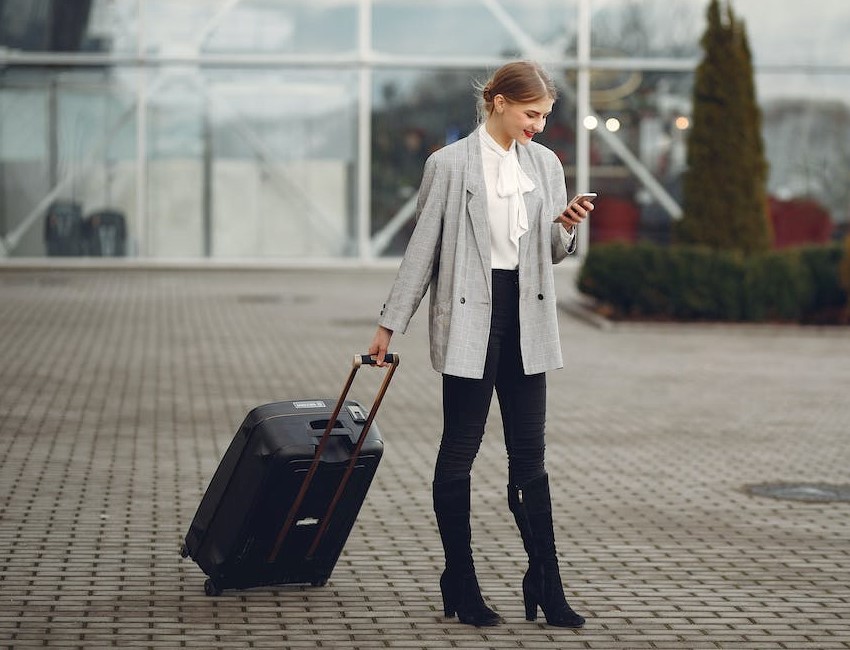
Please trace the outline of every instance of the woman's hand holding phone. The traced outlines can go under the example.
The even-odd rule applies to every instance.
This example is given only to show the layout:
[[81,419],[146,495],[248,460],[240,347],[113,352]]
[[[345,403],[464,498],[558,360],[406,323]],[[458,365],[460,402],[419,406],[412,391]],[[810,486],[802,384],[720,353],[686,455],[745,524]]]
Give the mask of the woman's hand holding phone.
[[573,197],[563,212],[554,219],[555,222],[559,222],[566,228],[570,229],[576,226],[584,220],[594,208],[592,201],[597,197],[597,193],[580,193]]

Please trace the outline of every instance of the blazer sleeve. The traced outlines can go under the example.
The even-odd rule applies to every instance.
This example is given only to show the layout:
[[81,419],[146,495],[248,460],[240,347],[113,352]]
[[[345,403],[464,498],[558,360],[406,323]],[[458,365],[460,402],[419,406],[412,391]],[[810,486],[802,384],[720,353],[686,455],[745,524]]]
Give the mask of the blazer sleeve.
[[[552,199],[552,204],[550,212],[553,218],[566,208],[568,200],[563,166],[557,156],[552,152],[550,163],[547,167],[548,184]],[[577,233],[566,241],[562,236],[563,226],[559,223],[552,223],[551,230],[552,262],[556,264],[562,261],[566,256],[575,252],[578,238]]]
[[448,192],[448,176],[433,153],[426,161],[417,201],[416,224],[390,293],[380,313],[378,324],[393,331],[405,332],[428,287],[438,261],[442,232],[442,226]]

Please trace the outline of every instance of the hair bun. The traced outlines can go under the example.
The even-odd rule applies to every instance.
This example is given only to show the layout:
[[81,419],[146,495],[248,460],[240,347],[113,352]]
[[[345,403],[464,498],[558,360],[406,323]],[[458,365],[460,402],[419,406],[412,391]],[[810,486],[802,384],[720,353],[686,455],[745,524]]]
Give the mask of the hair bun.
[[483,90],[482,95],[485,102],[491,102],[492,100],[492,96],[491,89],[489,85],[487,85]]

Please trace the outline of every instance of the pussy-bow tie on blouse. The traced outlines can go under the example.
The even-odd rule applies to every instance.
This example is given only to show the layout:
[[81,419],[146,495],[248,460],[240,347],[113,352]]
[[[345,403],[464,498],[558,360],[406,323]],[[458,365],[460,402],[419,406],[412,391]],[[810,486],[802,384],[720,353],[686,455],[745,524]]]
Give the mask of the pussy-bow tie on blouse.
[[517,143],[513,140],[510,147],[507,151],[499,145],[486,130],[482,124],[480,128],[482,144],[490,151],[494,152],[500,156],[496,189],[498,196],[509,199],[510,231],[510,237],[513,242],[518,245],[519,239],[528,229],[528,220],[526,206],[521,194],[534,190],[535,186],[533,182],[525,173],[520,166],[516,151]]

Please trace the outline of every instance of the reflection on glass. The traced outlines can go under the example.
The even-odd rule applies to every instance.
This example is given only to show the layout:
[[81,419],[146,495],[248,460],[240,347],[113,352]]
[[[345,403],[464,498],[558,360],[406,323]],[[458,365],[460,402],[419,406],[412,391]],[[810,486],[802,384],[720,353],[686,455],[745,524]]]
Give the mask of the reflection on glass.
[[540,46],[549,48],[555,53],[573,56],[575,51],[576,5],[575,0],[502,0],[498,5],[474,0],[375,0],[373,8],[373,47],[378,52],[418,56],[522,56],[523,50],[522,41],[530,39]]
[[[0,89],[0,233],[5,237],[19,229],[24,219],[49,188],[48,110],[48,94],[45,88],[31,80],[11,82],[5,74]],[[13,255],[43,255],[44,248],[40,232],[36,226],[22,233],[22,238],[15,249],[9,252]]]
[[[594,70],[591,79],[591,103],[600,120],[592,117],[584,119],[585,127],[593,130],[594,135],[591,139],[591,188],[599,194],[591,223],[591,242],[602,242],[614,239],[632,241],[642,238],[660,242],[669,241],[671,217],[653,193],[646,189],[636,174],[635,165],[655,178],[666,193],[679,203],[681,199],[681,176],[686,166],[686,144],[690,113],[692,74],[676,73]],[[616,137],[636,158],[631,168],[606,141]]]
[[13,70],[3,76],[0,91],[0,228],[11,256],[40,256],[46,254],[78,255],[99,254],[103,247],[94,250],[89,246],[92,222],[88,219],[96,211],[108,209],[121,213],[127,231],[131,232],[135,201],[135,104],[127,86],[134,85],[133,75],[84,69],[71,72]]
[[136,104],[132,92],[137,76],[135,72],[114,72],[102,76],[82,70],[74,74],[73,83],[66,81],[58,99],[59,128],[58,133],[58,182],[69,179],[64,193],[80,206],[84,218],[82,254],[93,256],[115,256],[135,253],[138,247],[136,240],[136,145],[135,136]]
[[205,104],[202,92],[203,87],[196,72],[189,70],[176,70],[164,68],[151,81],[152,91],[147,102],[147,206],[150,217],[146,234],[148,255],[159,257],[197,257],[205,254],[203,210],[203,133]]
[[814,2],[784,2],[780,4],[773,0],[734,0],[734,12],[744,19],[756,65],[782,65],[803,63],[814,66],[850,66],[850,50],[847,46],[848,6],[846,0],[818,0]]
[[[605,91],[591,93],[594,108],[603,121],[597,125],[594,117],[585,121],[586,128],[595,129],[591,140],[591,187],[600,193],[591,226],[591,241],[605,241],[609,239],[669,241],[671,218],[656,196],[639,181],[634,168],[630,168],[599,135],[600,129],[608,129],[609,135],[614,135],[626,144],[644,170],[649,172],[673,199],[681,205],[681,186],[679,185],[686,165],[687,138],[691,126],[692,74],[640,72],[640,84],[630,93],[614,98]],[[850,190],[845,178],[850,174],[850,103],[833,96],[843,78],[839,76],[759,74],[756,79],[761,94],[763,89],[775,89],[760,98],[762,129],[769,166],[768,192],[775,200],[810,199],[829,212],[838,233],[847,229],[850,217]],[[594,72],[593,80],[608,78],[605,71]],[[609,134],[614,120],[620,125],[615,134]]]
[[[476,123],[473,81],[486,79],[489,70],[467,68],[541,48],[571,66],[575,55],[579,0],[371,0],[371,49],[378,53],[374,65],[365,62],[372,78],[371,186],[357,188],[359,68],[330,69],[334,61],[359,52],[359,18],[367,0],[179,0],[0,0],[0,179],[0,234],[10,255],[77,254],[124,250],[128,255],[330,257],[359,255],[358,192],[371,190],[369,233],[374,255],[401,255],[412,228],[413,205],[425,158],[432,151],[471,132]],[[591,102],[595,112],[582,123],[591,133],[591,189],[601,193],[593,221],[598,236],[606,210],[625,214],[618,236],[666,241],[670,232],[669,197],[678,202],[690,123],[691,73],[650,70],[653,65],[678,68],[700,59],[699,40],[705,25],[705,0],[591,0]],[[735,12],[745,18],[756,65],[756,79],[770,169],[769,192],[778,199],[812,197],[826,208],[834,222],[846,229],[850,213],[848,174],[850,143],[850,48],[846,48],[846,0],[786,3],[777,12],[774,0],[735,0]],[[564,164],[569,189],[576,185],[575,70],[557,72],[564,89],[540,141],[554,150]],[[72,64],[78,53],[140,54],[140,67]],[[98,245],[70,240],[97,211]],[[307,55],[303,68],[280,56],[281,66],[268,67],[275,54]],[[126,246],[111,245],[120,232],[113,214],[124,216]],[[616,59],[665,59],[624,69]],[[137,132],[137,99],[144,98],[144,133]],[[47,241],[48,213],[53,215],[58,239]],[[136,169],[140,141],[148,157],[144,169]],[[27,53],[51,53],[50,61],[28,60]],[[645,188],[655,178],[664,192]]]
[[215,71],[203,75],[175,68],[159,86],[149,103],[149,201],[152,218],[151,253],[158,256],[275,257],[335,257],[356,255],[353,207],[356,149],[356,78],[355,73],[314,70],[280,73],[249,73],[244,70]]
[[486,78],[486,71],[477,70],[425,71],[413,70],[383,70],[375,72],[373,79],[371,221],[372,248],[376,255],[402,255],[412,231],[413,205],[420,181],[425,160],[430,153],[470,133],[476,127],[476,115],[473,80]]
[[[415,200],[426,158],[432,152],[471,133],[477,126],[475,83],[484,83],[491,73],[486,70],[383,70],[375,73],[373,80],[371,219],[372,248],[375,255],[396,256],[403,254],[412,231]],[[536,140],[553,150],[564,164],[575,165],[575,107],[563,96],[556,104],[544,131]]]
[[237,3],[211,2],[207,0],[147,0],[145,6],[147,50],[160,53],[332,53],[353,51],[357,45],[358,0],[289,0],[285,2],[265,0],[243,0]]
[[837,84],[846,83],[848,79],[829,75],[756,75],[759,87],[769,86],[786,89],[784,95],[772,95],[762,99],[762,120],[766,151],[770,170],[768,188],[770,195],[780,200],[809,199],[826,208],[839,232],[847,231],[850,218],[850,185],[847,181],[850,176],[850,102],[830,97]]
[[699,39],[704,25],[704,2],[657,0],[592,0],[592,56],[600,58],[611,57],[691,57],[697,55]]
[[138,7],[138,0],[53,0],[49,2],[29,0],[4,0],[0,5],[0,47],[16,50],[38,52],[76,53],[80,52],[93,53],[126,52],[135,50]]
[[[850,64],[850,48],[846,47],[847,21],[847,0],[818,0],[814,3],[798,2],[778,2],[774,0],[733,0],[734,11],[745,23],[756,65],[783,65],[804,63],[810,65],[827,67]],[[692,57],[699,56],[699,40],[705,28],[706,0],[592,0],[593,13],[592,22],[593,56],[598,57]]]

